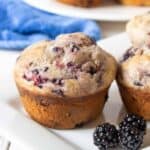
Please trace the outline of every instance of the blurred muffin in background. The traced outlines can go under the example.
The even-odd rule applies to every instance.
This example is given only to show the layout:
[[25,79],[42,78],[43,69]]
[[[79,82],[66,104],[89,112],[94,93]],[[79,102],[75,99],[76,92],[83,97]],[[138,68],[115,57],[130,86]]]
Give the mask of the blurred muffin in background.
[[150,73],[150,48],[146,47],[148,48],[142,47],[144,48],[138,48],[132,47],[126,51],[118,65],[117,81],[119,88],[120,93],[124,104],[128,112],[136,114],[142,116],[147,120],[150,120]]
[[92,7],[99,6],[101,2],[101,0],[58,0],[58,1],[63,3],[72,5],[82,7]]
[[150,0],[120,0],[121,3],[125,5],[135,5],[140,6],[141,5],[146,6],[150,6]]
[[134,47],[142,47],[144,45],[149,46],[150,44],[150,12],[146,13],[142,15],[136,16],[128,22],[126,29],[127,32],[132,43]]

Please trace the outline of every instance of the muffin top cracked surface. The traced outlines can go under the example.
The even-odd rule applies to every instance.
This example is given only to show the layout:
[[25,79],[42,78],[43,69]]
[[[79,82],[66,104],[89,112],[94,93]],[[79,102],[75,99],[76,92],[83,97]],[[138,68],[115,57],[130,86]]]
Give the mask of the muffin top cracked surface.
[[43,94],[47,93],[56,96],[61,96],[75,97],[86,96],[97,92],[103,89],[108,88],[112,81],[115,77],[116,69],[116,62],[113,57],[106,52],[101,49],[92,39],[82,33],[74,33],[72,34],[66,34],[58,36],[54,41],[43,41],[33,45],[25,49],[21,54],[16,63],[15,70],[15,75],[16,83],[21,85],[32,91],[36,91]]
[[133,48],[128,49],[124,55],[120,63],[118,76],[119,80],[127,86],[132,87],[139,89],[149,89],[150,87],[150,49],[147,47],[139,48],[135,48],[131,47]]
[[137,16],[136,16],[132,19],[131,19],[127,25],[126,29],[129,36],[133,44],[133,46],[138,47],[140,47],[144,45],[150,46],[150,12],[144,14],[143,15]]

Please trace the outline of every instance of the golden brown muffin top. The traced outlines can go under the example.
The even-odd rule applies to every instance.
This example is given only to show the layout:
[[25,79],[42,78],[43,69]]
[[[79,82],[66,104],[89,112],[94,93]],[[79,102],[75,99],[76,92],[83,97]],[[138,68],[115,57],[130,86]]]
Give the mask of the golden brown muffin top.
[[104,51],[90,38],[82,33],[75,33],[71,34],[67,34],[58,36],[55,41],[44,41],[33,45],[24,50],[17,61],[15,68],[15,75],[16,81],[20,83],[24,86],[29,90],[37,91],[43,93],[47,93],[51,94],[55,96],[62,96],[75,97],[86,96],[94,93],[105,88],[107,88],[115,77],[116,67],[116,63],[113,57]]

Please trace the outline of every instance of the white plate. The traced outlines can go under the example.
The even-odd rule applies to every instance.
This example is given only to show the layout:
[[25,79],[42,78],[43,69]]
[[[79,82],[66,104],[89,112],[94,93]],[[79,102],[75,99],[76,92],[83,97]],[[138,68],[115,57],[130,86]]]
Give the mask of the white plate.
[[[81,128],[69,130],[58,130],[48,129],[31,120],[26,114],[23,110],[19,102],[19,96],[14,83],[12,72],[15,61],[18,55],[18,52],[6,52],[0,51],[0,62],[1,66],[0,73],[0,100],[6,104],[0,103],[0,134],[2,134],[14,142],[19,144],[26,150],[43,150],[41,149],[48,150],[52,149],[54,150],[58,150],[62,149],[67,150],[77,149],[88,150],[97,150],[93,143],[92,135],[95,127],[98,124],[105,121],[117,124],[125,113],[125,111],[119,95],[118,89],[115,82],[112,85],[109,93],[109,97],[108,101],[105,106],[104,111],[101,117],[97,118],[95,121],[88,124]],[[108,39],[100,41],[99,44],[105,49],[112,54],[117,58],[129,47],[130,47],[130,43],[128,39],[126,34],[121,34]],[[148,130],[148,134],[145,137],[144,143],[144,147],[149,146],[150,144],[150,133]]]
[[139,7],[129,6],[117,5],[117,4],[113,2],[106,5],[106,4],[101,5],[103,6],[92,8],[83,8],[66,5],[59,2],[56,1],[58,0],[22,0],[24,1],[30,5],[34,7],[38,8],[45,11],[54,13],[62,15],[74,17],[78,17],[90,19],[108,21],[126,21],[130,19],[132,17],[139,14],[146,12],[150,10],[150,7]]

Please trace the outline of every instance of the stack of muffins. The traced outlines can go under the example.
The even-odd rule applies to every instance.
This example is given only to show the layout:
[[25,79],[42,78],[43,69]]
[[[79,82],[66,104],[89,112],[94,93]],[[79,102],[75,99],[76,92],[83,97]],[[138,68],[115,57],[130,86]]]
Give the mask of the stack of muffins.
[[132,42],[133,46],[129,49],[127,51],[120,62],[117,76],[117,80],[122,98],[125,105],[128,111],[139,115],[143,116],[145,119],[150,120],[150,13],[148,13],[143,15],[135,17],[135,18],[130,21],[127,25],[127,32]]

